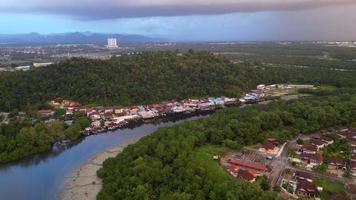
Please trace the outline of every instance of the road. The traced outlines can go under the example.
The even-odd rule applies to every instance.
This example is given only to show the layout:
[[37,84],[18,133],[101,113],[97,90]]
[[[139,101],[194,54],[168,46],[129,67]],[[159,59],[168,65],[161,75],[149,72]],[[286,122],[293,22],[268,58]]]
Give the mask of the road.
[[[326,179],[331,182],[340,182],[346,185],[347,184],[354,183],[356,182],[352,179],[343,177],[340,177],[324,173],[317,172],[295,167],[290,165],[288,161],[289,152],[291,148],[291,147],[295,145],[298,138],[301,138],[299,137],[295,139],[290,141],[289,141],[285,144],[283,149],[279,156],[274,158],[268,165],[270,166],[272,170],[270,173],[269,178],[270,184],[272,187],[276,185],[280,185],[282,178],[282,174],[285,169],[289,169],[295,171],[301,171],[311,173],[315,175],[313,176],[320,177]],[[244,149],[247,149],[253,151],[257,152],[255,153],[263,154],[255,149],[249,148],[248,147]],[[354,197],[356,197],[354,194],[347,192],[349,196]]]

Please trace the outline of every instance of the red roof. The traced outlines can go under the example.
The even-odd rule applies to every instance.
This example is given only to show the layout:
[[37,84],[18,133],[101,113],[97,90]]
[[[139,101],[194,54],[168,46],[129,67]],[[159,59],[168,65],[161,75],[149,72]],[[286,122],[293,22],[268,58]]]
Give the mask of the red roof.
[[251,172],[250,174],[249,170],[239,169],[238,171],[238,175],[242,178],[248,181],[251,181],[255,179],[255,177]]
[[313,145],[321,146],[327,143],[327,142],[320,139],[312,139],[311,142]]
[[313,174],[306,172],[300,171],[296,171],[294,175],[295,178],[309,179],[313,179]]
[[305,161],[311,162],[316,161],[314,162],[321,163],[323,160],[323,156],[320,154],[305,154],[304,152],[301,156],[302,161],[303,160],[307,160]]
[[49,109],[41,109],[43,110],[38,110],[38,113],[45,114],[55,112],[53,110]]
[[301,191],[302,192],[310,195],[313,196],[317,193],[317,189],[314,183],[309,182],[304,180],[299,180],[297,186],[297,191]]
[[350,163],[350,167],[353,171],[354,170],[356,169],[356,161],[351,161]]
[[328,164],[332,165],[336,165],[340,166],[344,165],[344,163],[343,159],[342,159],[338,157],[332,157],[328,159],[327,162]]
[[302,146],[303,150],[306,150],[316,152],[317,150],[317,146],[310,144],[306,144]]
[[64,107],[79,107],[83,105],[80,103],[80,102],[68,100],[64,100]]
[[247,162],[238,160],[230,159],[229,160],[230,163],[235,165],[244,167],[254,169],[260,171],[267,171],[267,167],[265,165],[254,163]]
[[264,144],[263,143],[262,148],[263,148],[267,150],[273,150],[275,148],[274,144],[270,143],[272,142],[268,142]]
[[228,169],[229,169],[229,171],[236,173],[238,172],[238,167],[234,165],[230,165]]

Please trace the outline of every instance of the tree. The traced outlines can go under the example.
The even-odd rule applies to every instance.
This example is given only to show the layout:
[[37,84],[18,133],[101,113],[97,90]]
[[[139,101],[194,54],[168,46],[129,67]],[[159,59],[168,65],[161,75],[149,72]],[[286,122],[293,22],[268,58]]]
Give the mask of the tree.
[[260,186],[262,190],[266,191],[270,189],[269,181],[268,180],[267,176],[263,175],[265,176],[260,177]]

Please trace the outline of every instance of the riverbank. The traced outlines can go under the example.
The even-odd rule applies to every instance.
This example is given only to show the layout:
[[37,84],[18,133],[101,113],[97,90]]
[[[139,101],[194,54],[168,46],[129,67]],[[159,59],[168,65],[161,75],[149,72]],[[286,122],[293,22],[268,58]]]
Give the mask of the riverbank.
[[101,168],[104,161],[109,158],[114,157],[123,151],[123,149],[129,145],[134,143],[141,138],[137,138],[135,139],[129,140],[119,145],[115,145],[101,152],[96,154],[74,170],[67,176],[66,176],[60,193],[59,200],[95,200],[97,195],[101,189],[102,185],[101,178],[97,177],[96,172]]

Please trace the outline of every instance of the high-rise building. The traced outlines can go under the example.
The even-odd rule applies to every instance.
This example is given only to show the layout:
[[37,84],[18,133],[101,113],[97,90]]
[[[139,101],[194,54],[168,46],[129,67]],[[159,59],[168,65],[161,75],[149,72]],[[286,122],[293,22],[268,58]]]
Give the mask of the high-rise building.
[[107,41],[107,48],[118,48],[118,46],[117,39],[115,38],[108,38]]

